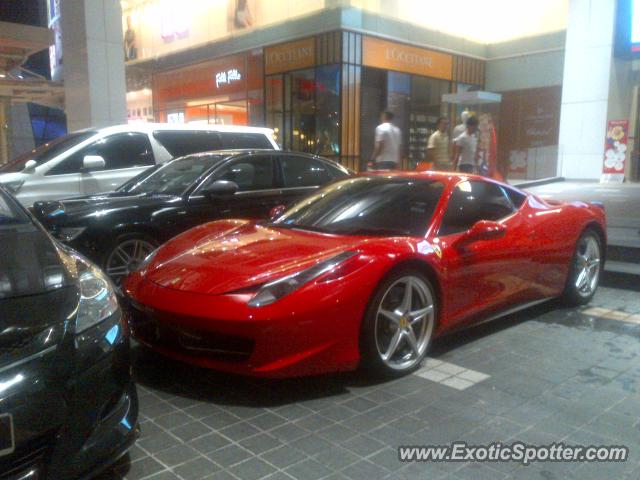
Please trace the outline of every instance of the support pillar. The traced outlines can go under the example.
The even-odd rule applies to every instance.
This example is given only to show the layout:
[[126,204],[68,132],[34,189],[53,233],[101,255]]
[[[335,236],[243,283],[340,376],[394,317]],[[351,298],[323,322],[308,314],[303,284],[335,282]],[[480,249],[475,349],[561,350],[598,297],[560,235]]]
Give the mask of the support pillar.
[[122,123],[126,123],[126,93],[122,23],[122,14],[119,0],[66,0],[61,3],[61,20],[63,59],[63,71],[67,120],[69,131],[90,127],[100,127]]

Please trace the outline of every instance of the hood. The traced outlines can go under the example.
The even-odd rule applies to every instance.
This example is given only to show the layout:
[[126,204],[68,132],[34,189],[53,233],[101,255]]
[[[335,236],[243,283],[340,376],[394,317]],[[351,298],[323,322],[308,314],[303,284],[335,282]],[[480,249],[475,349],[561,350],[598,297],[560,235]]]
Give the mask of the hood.
[[147,279],[163,287],[203,294],[222,294],[259,285],[309,267],[318,261],[332,257],[344,251],[355,250],[366,240],[360,237],[350,237],[329,235],[292,229],[274,228],[260,225],[253,222],[213,222],[187,232],[171,241],[159,250],[157,256],[144,273]]
[[132,195],[125,192],[113,192],[109,193],[83,197],[75,197],[57,201],[49,201],[35,202],[32,209],[35,215],[45,223],[58,223],[63,221],[72,220],[95,216],[103,216],[110,213],[131,209],[154,208],[165,203],[177,200],[176,196],[155,194],[151,195]]
[[21,172],[17,172],[5,173],[0,172],[0,183],[3,183],[1,184],[17,181],[24,180],[27,175],[27,174]]

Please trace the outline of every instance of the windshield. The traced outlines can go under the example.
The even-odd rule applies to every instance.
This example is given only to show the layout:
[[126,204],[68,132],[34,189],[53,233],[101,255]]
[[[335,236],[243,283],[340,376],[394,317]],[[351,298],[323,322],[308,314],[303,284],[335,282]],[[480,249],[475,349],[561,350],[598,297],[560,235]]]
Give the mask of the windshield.
[[27,215],[17,203],[10,198],[1,188],[0,191],[0,226],[22,223],[27,223],[30,221]]
[[84,141],[95,135],[96,131],[84,131],[82,132],[72,133],[55,139],[50,142],[46,143],[35,149],[18,156],[5,165],[0,166],[0,172],[5,173],[13,173],[22,171],[29,160],[34,160],[38,166],[43,164],[52,159],[64,151],[72,148]]
[[332,184],[294,205],[271,225],[289,228],[293,227],[336,234],[392,236],[412,236],[421,237],[425,235],[433,214],[444,189],[444,185],[440,182],[429,180],[386,177],[359,177],[340,181]]
[[117,190],[135,194],[146,194],[155,193],[171,195],[181,195],[204,173],[215,164],[227,157],[220,155],[196,155],[179,158],[157,167],[153,167],[144,172],[135,179],[124,184]]

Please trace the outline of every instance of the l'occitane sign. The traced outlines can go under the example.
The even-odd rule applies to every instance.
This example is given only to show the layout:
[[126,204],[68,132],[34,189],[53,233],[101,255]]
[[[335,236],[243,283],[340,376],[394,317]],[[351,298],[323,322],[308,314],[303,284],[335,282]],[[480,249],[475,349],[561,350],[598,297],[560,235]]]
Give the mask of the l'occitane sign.
[[265,73],[269,74],[301,69],[313,66],[315,65],[315,42],[313,37],[305,39],[287,43],[266,48],[264,53],[265,69]]
[[370,37],[363,37],[363,64],[372,67],[409,73],[424,76],[452,80],[453,59],[451,55],[411,46],[396,43]]

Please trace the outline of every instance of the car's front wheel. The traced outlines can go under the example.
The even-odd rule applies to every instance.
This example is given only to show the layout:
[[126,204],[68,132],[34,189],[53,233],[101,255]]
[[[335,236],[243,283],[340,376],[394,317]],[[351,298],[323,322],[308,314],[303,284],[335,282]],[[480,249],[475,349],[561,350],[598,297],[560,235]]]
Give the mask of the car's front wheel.
[[603,250],[602,243],[598,234],[594,231],[589,229],[583,232],[578,240],[569,270],[569,274],[563,295],[563,300],[570,305],[582,305],[588,303],[594,296],[598,286],[602,267]]
[[397,272],[389,276],[379,285],[370,302],[363,322],[361,334],[361,348],[362,366],[370,372],[390,376],[400,376],[415,370],[420,364],[426,354],[435,327],[436,317],[436,297],[430,281],[419,271],[411,269]]
[[141,262],[152,252],[158,247],[158,242],[149,236],[142,234],[128,234],[119,236],[107,250],[104,259],[103,266],[105,271],[117,285]]

